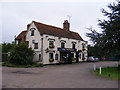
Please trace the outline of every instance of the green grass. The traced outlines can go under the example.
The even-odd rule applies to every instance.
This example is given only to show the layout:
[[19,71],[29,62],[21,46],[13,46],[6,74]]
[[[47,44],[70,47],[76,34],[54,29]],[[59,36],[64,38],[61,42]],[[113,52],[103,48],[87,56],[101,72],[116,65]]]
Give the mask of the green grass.
[[118,67],[108,67],[106,68],[102,68],[102,72],[100,76],[99,71],[99,69],[96,69],[94,72],[95,74],[101,77],[103,77],[115,80],[120,80],[120,75],[119,77],[120,73],[120,69],[119,71]]
[[2,66],[13,67],[22,68],[20,67],[25,68],[39,67],[43,67],[43,64],[39,64],[27,65],[17,65],[9,63],[2,63]]
[[2,62],[0,62],[0,66],[2,66]]

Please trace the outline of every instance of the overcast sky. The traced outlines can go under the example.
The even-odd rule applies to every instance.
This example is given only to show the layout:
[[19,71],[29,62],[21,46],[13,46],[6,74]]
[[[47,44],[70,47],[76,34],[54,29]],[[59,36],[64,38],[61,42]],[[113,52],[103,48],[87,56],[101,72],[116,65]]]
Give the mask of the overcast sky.
[[105,19],[105,18],[101,12],[102,7],[107,9],[107,5],[110,3],[114,2],[116,0],[68,0],[70,1],[66,0],[49,0],[49,3],[48,0],[40,1],[42,0],[23,0],[18,0],[17,2],[13,0],[9,0],[11,1],[9,2],[6,0],[4,0],[4,1],[0,3],[1,7],[0,6],[0,11],[2,11],[0,15],[0,23],[2,32],[0,32],[0,39],[2,33],[2,41],[0,43],[3,42],[11,42],[14,40],[14,36],[19,34],[22,30],[26,30],[27,24],[31,23],[33,21],[41,22],[42,23],[63,28],[63,21],[65,20],[69,20],[69,18],[67,15],[71,16],[70,19],[70,27],[71,31],[74,31],[79,33],[83,39],[87,41],[90,40],[86,37],[86,33],[89,32],[87,28],[88,28],[91,26],[99,31],[100,31],[99,26],[97,26],[98,22],[98,19],[102,19],[101,20]]

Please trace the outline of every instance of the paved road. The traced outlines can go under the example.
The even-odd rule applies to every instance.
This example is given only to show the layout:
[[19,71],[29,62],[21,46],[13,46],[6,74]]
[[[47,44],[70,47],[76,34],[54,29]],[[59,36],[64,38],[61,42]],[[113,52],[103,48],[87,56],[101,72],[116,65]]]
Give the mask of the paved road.
[[[3,67],[3,76],[2,81],[3,79],[3,83],[2,87],[5,88],[118,88],[118,81],[116,80],[112,80],[104,78],[102,78],[93,74],[92,72],[93,70],[93,63],[73,63],[75,64],[65,65],[54,65],[46,66],[42,68],[13,68]],[[95,63],[97,67],[102,66],[102,67],[113,66],[117,66],[118,64],[118,62],[97,62]]]

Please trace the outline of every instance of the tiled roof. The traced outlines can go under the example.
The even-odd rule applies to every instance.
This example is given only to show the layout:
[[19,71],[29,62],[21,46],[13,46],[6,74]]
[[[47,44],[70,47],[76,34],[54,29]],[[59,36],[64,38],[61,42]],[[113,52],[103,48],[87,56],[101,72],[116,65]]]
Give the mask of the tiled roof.
[[71,31],[67,31],[61,28],[60,28],[53,26],[44,24],[37,22],[33,21],[40,33],[41,34],[46,34],[55,36],[68,38],[72,39],[83,40],[79,34],[75,32]]
[[[42,34],[53,35],[54,36],[63,37],[72,39],[83,40],[79,34],[75,32],[71,31],[64,30],[64,29],[49,25],[48,25],[38,22],[33,21],[37,28],[41,35]],[[26,38],[26,34],[27,30],[23,31],[15,38],[19,40],[19,39],[23,41],[24,43],[26,39],[24,38]]]
[[25,30],[21,32],[16,38],[17,40],[21,40],[23,42],[27,41],[26,40],[26,34],[27,30]]

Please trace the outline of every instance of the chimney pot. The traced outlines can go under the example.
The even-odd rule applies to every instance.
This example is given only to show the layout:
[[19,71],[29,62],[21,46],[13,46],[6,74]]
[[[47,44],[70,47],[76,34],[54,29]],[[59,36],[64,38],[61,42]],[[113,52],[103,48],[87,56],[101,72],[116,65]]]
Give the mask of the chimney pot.
[[30,25],[29,23],[27,26],[27,31]]
[[69,20],[64,20],[63,27],[64,30],[69,31],[70,25],[71,24],[67,21]]

